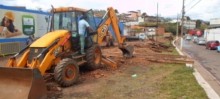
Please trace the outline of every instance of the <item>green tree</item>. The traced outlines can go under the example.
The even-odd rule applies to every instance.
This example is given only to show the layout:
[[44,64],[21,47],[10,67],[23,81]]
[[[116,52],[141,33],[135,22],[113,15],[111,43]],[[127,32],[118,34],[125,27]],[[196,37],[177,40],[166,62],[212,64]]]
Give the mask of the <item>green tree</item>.
[[148,15],[147,14],[145,11],[144,13],[142,13],[141,17],[144,18]]
[[188,16],[186,16],[187,21],[188,20],[190,20],[192,19]]
[[157,25],[157,23],[155,22],[143,22],[139,24],[140,26],[145,27],[156,27]]
[[201,24],[201,27],[200,25],[199,29],[204,30],[207,28],[208,28],[208,24],[204,23],[205,24]]
[[141,16],[144,20],[145,22],[145,18],[147,15],[145,11],[144,14],[143,12]]
[[196,28],[200,28],[201,26],[202,20],[196,20]]
[[176,35],[176,27],[177,23],[165,23],[163,24],[162,24],[165,29],[165,32],[170,32],[175,35]]

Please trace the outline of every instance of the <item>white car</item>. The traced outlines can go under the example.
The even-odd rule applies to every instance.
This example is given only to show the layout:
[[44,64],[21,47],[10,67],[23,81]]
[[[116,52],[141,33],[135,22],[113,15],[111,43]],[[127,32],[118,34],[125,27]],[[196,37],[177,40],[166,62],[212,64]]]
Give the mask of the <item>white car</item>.
[[196,43],[196,40],[199,38],[197,36],[193,36],[192,39],[193,42]]
[[201,45],[205,45],[206,43],[206,42],[205,38],[201,37],[200,37],[195,40],[196,44]]
[[191,35],[187,35],[185,39],[189,41],[193,38],[192,37]]
[[146,38],[146,37],[145,33],[140,33],[138,36],[140,40],[145,40]]

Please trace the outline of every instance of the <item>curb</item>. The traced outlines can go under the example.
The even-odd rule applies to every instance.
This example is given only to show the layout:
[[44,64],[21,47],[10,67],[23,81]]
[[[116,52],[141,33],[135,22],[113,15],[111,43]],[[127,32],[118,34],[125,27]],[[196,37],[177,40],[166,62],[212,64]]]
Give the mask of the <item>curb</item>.
[[[202,76],[198,71],[197,68],[192,68],[194,69],[194,73],[193,74],[195,77],[200,86],[203,88],[207,95],[209,99],[220,99],[219,95],[218,95],[210,85]],[[180,55],[184,55],[185,54],[181,51],[180,50],[175,44],[176,40],[177,42],[177,37],[172,43],[175,48]],[[193,67],[193,64],[186,64],[187,67]],[[199,63],[195,60],[193,60],[197,62],[194,63],[198,63],[195,65],[199,65]],[[212,79],[216,79],[213,77],[212,75]],[[201,64],[200,67],[202,67]],[[189,56],[188,54],[187,56]]]

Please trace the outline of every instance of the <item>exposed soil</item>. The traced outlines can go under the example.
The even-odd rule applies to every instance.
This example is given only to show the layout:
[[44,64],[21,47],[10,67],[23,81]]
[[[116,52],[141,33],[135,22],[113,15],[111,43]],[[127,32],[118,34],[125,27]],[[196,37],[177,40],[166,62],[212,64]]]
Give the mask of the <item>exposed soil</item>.
[[[132,80],[136,78],[136,76],[139,76],[147,72],[147,71],[151,68],[147,66],[153,63],[149,61],[145,58],[149,55],[156,58],[161,56],[159,54],[165,51],[166,52],[170,52],[169,48],[173,47],[171,46],[167,46],[160,42],[148,41],[135,41],[131,42],[128,42],[129,45],[133,45],[135,48],[134,53],[134,57],[129,59],[123,58],[122,53],[117,47],[118,46],[112,47],[103,47],[102,50],[103,55],[111,59],[117,63],[118,64],[118,68],[116,70],[112,70],[111,68],[104,65],[99,69],[92,71],[87,71],[83,69],[81,69],[80,77],[77,83],[71,87],[63,88],[60,87],[52,81],[53,83],[50,82],[49,85],[50,92],[49,93],[49,98],[76,99],[90,99],[105,98],[110,99],[114,98],[133,97],[133,96],[142,98],[142,95],[138,96],[134,94],[142,93],[149,94],[152,92],[155,92],[153,88],[141,88],[141,85],[148,86],[143,84],[152,83],[154,82],[138,82]],[[132,86],[137,86],[131,84],[138,83],[138,88],[133,89],[131,89],[135,91],[125,91],[128,90]],[[156,78],[152,78],[156,83],[157,78],[155,75]],[[139,78],[147,81],[148,78]],[[112,97],[108,97],[110,96],[107,94],[113,94]],[[166,43],[166,40],[161,41]],[[125,81],[129,81],[131,85],[127,82]],[[115,92],[111,92],[115,90],[118,90]],[[162,77],[158,76],[159,77],[158,79]],[[123,93],[126,92],[128,93]]]
[[[163,52],[171,52],[170,48],[173,46],[168,46],[163,44],[163,42],[167,42],[166,38],[161,40],[156,42],[152,41],[138,41],[128,42],[129,45],[133,45],[135,49],[134,52],[134,57],[127,59],[122,57],[122,53],[116,46],[107,48],[103,47],[102,50],[103,55],[113,60],[118,64],[118,68],[115,70],[113,70],[109,67],[103,64],[101,68],[93,71],[88,71],[81,68],[80,71],[80,77],[77,83],[70,87],[62,88],[55,82],[53,78],[53,74],[46,74],[45,78],[47,82],[48,96],[49,99],[55,99],[59,98],[66,99],[109,99],[115,98],[119,99],[130,98],[142,98],[146,95],[153,93],[159,93],[154,87],[150,86],[152,83],[156,83],[158,79],[163,77],[159,75],[152,76],[145,76],[146,72],[153,68],[148,66],[153,62],[148,60],[149,55],[153,59],[158,59],[162,57],[161,54]],[[0,57],[1,62],[0,64],[6,64],[7,57]],[[164,74],[165,76],[166,72],[165,70]],[[168,56],[171,57],[173,56]],[[161,96],[156,96],[159,97]]]

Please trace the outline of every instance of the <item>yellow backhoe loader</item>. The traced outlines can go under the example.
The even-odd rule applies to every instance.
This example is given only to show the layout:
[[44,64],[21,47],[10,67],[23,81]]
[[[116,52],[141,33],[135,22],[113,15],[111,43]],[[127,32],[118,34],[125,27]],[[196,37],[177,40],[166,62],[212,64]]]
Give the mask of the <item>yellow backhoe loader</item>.
[[[85,63],[87,67],[91,69],[95,69],[99,67],[102,62],[113,67],[117,67],[115,63],[109,59],[102,56],[101,50],[99,46],[102,42],[103,38],[106,34],[107,28],[110,25],[112,25],[114,31],[118,42],[118,45],[122,52],[125,57],[132,57],[133,51],[133,47],[129,46],[124,43],[125,38],[121,36],[116,15],[113,8],[108,8],[108,12],[106,14],[107,18],[100,23],[100,24],[96,26],[92,10],[87,10],[79,8],[73,7],[64,7],[60,8],[53,8],[51,12],[52,12],[52,17],[50,27],[50,31],[16,54],[8,60],[8,64],[4,67],[0,67],[0,99],[43,99],[47,98],[47,92],[45,82],[43,76],[48,73],[54,73],[54,78],[58,84],[64,87],[72,86],[77,79],[79,75],[79,66]],[[80,49],[79,43],[78,24],[78,20],[80,15],[87,15],[87,20],[92,28],[97,32],[87,33],[85,48],[86,52],[85,56],[79,53]]]

